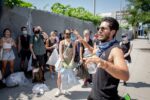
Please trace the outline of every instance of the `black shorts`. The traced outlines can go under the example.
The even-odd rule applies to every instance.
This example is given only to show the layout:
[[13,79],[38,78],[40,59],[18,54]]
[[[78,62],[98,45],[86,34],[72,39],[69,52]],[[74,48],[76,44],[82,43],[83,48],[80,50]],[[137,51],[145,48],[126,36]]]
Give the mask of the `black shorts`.
[[[39,67],[43,66],[44,68],[45,63],[44,59],[44,55],[36,55],[36,58],[38,59],[33,59],[33,56],[32,59],[32,66],[36,68]],[[38,62],[39,66],[37,66],[37,64]]]
[[20,53],[21,57],[21,61],[25,61],[26,57],[29,61],[31,54],[30,50],[21,49]]

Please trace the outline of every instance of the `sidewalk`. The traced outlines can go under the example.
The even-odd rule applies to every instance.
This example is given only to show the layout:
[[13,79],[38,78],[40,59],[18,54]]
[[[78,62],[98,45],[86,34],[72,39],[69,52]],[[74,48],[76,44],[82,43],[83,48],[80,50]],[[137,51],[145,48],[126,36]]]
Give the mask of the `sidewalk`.
[[133,41],[133,49],[131,53],[132,61],[131,65],[129,67],[130,74],[130,78],[126,87],[123,86],[123,83],[120,83],[119,90],[119,94],[123,96],[124,95],[127,93],[129,93],[131,97],[132,98],[136,100],[150,100],[150,44],[148,40],[144,39],[137,39]]
[[[149,40],[141,39],[137,39],[132,42],[133,44],[133,49],[131,55],[132,59],[132,63],[130,67],[129,68],[130,74],[130,78],[128,82],[126,87],[124,86],[123,85],[122,81],[120,82],[118,91],[121,96],[124,96],[128,92],[133,100],[150,100],[150,59],[150,45],[148,41]],[[81,86],[83,83],[82,79],[81,81],[80,79],[80,84],[70,89],[71,95],[69,96],[63,96],[63,95],[57,98],[53,97],[56,92],[56,80],[54,80],[50,79],[50,75],[48,71],[46,74],[46,82],[45,82],[48,86],[50,90],[43,95],[39,97],[35,96],[37,95],[32,94],[32,88],[34,84],[30,83],[29,85],[25,86],[21,86],[13,88],[5,88],[0,90],[0,100],[86,100],[87,97],[90,91],[90,87],[88,88],[81,88]]]

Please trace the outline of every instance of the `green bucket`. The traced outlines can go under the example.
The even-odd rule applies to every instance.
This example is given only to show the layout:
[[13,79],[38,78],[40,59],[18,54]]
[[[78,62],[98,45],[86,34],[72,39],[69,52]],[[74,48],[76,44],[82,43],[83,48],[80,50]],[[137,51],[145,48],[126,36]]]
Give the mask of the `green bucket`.
[[131,100],[131,98],[129,94],[127,94],[123,97],[124,99],[125,100]]

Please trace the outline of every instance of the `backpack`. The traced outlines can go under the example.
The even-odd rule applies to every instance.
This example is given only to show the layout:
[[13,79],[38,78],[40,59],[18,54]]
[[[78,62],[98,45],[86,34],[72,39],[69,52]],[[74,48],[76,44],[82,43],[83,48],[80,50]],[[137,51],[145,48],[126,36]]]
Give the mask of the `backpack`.
[[32,82],[34,83],[35,82],[43,83],[45,80],[44,76],[44,72],[40,66],[39,68],[39,63],[37,61],[36,66],[36,67],[37,68],[33,69],[33,78]]

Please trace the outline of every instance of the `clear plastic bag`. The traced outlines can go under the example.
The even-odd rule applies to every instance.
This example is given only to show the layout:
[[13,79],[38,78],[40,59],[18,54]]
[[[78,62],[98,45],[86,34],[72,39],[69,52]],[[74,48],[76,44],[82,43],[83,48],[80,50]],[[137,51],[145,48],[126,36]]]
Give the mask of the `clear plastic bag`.
[[28,63],[28,67],[27,71],[31,71],[32,69],[32,55],[31,55],[29,60]]
[[76,77],[75,74],[72,69],[65,69],[61,74],[61,88],[65,90],[68,89],[72,88],[74,86],[79,84],[79,82]]
[[54,49],[51,55],[46,63],[46,64],[55,66],[56,63],[59,58],[59,53],[58,55],[57,49]]
[[29,80],[25,77],[24,72],[16,72],[18,73],[14,73],[10,75],[6,78],[6,85],[12,87],[10,86],[21,85],[25,85],[29,84]]
[[94,63],[91,63],[87,64],[88,73],[91,74],[92,74],[96,73],[97,65]]
[[43,93],[49,90],[49,89],[46,84],[37,84],[33,86],[32,91],[34,94],[45,94]]
[[59,58],[56,63],[55,66],[55,70],[58,72],[61,70],[63,65],[62,64],[61,58]]

